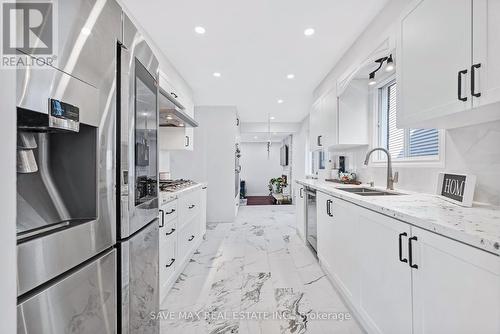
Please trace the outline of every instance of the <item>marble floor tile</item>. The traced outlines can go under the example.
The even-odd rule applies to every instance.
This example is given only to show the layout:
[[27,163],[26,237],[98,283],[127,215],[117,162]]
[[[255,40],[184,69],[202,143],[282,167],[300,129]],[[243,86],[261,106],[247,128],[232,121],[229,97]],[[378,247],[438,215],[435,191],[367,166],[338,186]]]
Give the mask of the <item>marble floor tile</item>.
[[[353,319],[341,321],[336,318],[327,320],[318,320],[318,314],[342,315],[349,314],[347,308],[319,265],[316,258],[295,231],[294,206],[252,206],[240,208],[239,215],[233,223],[210,223],[207,227],[206,237],[192,257],[187,266],[161,304],[161,309],[178,315],[172,319],[161,320],[160,330],[162,334],[306,334],[359,334],[364,332]],[[186,317],[187,314],[194,314],[198,317]]]

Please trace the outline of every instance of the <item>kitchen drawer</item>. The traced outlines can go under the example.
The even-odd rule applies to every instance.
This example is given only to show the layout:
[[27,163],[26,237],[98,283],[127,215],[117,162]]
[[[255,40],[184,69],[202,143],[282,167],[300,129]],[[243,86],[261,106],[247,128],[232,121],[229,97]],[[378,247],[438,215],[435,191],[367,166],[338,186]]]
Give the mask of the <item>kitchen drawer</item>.
[[178,214],[177,206],[178,204],[177,200],[175,200],[162,205],[161,204],[160,210],[163,210],[164,218],[164,223],[165,225],[176,218]]
[[180,228],[185,225],[191,222],[198,214],[200,210],[201,201],[200,190],[199,189],[188,193],[179,198],[178,202],[179,208],[179,218],[178,225]]
[[176,221],[172,220],[162,228],[160,229],[159,248],[160,278],[160,286],[168,280],[175,270],[177,264],[176,253],[177,238]]
[[180,262],[183,262],[187,260],[186,258],[192,251],[199,237],[199,225],[194,223],[194,221],[181,228],[179,232],[177,254]]

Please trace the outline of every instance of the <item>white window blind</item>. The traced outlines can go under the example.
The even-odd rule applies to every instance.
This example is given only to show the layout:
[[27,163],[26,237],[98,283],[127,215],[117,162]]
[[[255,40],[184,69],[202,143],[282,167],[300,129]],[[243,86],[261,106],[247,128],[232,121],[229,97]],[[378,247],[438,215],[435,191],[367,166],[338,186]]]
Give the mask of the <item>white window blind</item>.
[[393,159],[401,159],[417,157],[435,157],[439,155],[439,133],[437,129],[398,129],[396,125],[397,107],[396,95],[397,85],[395,79],[379,89],[379,145],[388,149]]

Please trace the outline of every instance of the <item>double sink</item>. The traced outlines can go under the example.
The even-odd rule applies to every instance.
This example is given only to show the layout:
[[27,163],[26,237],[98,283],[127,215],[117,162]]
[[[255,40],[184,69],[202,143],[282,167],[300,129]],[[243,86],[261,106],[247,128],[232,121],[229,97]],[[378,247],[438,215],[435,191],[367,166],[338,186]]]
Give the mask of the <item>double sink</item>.
[[336,189],[355,194],[362,196],[385,196],[402,195],[401,193],[385,191],[371,188],[367,188],[363,187],[359,188],[349,187],[351,188],[338,188]]

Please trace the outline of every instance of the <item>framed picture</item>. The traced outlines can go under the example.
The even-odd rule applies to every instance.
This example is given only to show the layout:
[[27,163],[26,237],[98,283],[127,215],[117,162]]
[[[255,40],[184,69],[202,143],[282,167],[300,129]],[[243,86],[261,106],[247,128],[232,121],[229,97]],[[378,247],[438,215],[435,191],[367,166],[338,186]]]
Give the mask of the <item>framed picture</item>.
[[473,198],[476,180],[476,175],[465,174],[447,173],[443,172],[438,174],[438,179],[436,193],[437,195],[446,200],[464,207],[471,207]]

